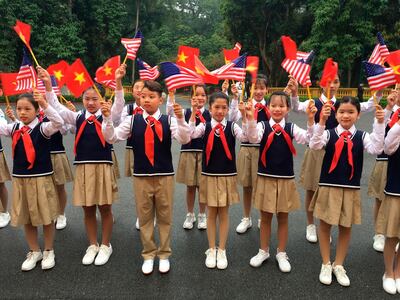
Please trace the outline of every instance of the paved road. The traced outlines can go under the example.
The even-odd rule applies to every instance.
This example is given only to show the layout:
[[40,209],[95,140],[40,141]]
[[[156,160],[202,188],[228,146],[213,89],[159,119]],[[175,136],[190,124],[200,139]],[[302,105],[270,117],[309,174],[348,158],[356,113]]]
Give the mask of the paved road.
[[[175,191],[174,220],[171,244],[173,249],[170,274],[160,275],[158,271],[149,276],[144,276],[141,272],[141,248],[139,232],[134,228],[135,217],[135,209],[132,197],[132,186],[130,178],[120,178],[119,183],[120,201],[113,206],[116,222],[113,233],[112,243],[114,252],[107,265],[101,267],[81,265],[81,259],[87,246],[87,242],[84,229],[82,209],[71,206],[71,183],[67,187],[69,202],[66,212],[68,219],[68,228],[56,233],[55,246],[57,264],[53,270],[44,272],[39,267],[27,273],[21,273],[20,267],[28,249],[24,238],[22,229],[9,227],[0,230],[0,298],[104,298],[108,297],[123,298],[152,298],[161,297],[165,299],[180,298],[190,299],[201,298],[257,299],[262,298],[382,298],[387,296],[382,289],[383,257],[372,249],[373,224],[372,219],[372,200],[366,196],[368,178],[375,159],[371,156],[366,154],[362,182],[363,216],[362,225],[354,227],[350,249],[345,265],[352,283],[349,288],[342,288],[335,280],[329,288],[319,283],[318,278],[321,262],[318,245],[309,244],[305,239],[305,213],[303,209],[290,215],[288,253],[292,266],[292,273],[284,274],[279,271],[274,258],[270,258],[261,268],[255,269],[249,266],[249,259],[257,253],[259,245],[259,230],[255,227],[243,235],[236,234],[235,228],[240,220],[242,211],[241,205],[234,205],[230,211],[231,225],[227,249],[229,265],[227,270],[208,270],[204,264],[205,257],[204,253],[208,246],[206,233],[195,229],[186,232],[182,227],[186,211],[184,186],[177,183]],[[366,114],[359,122],[359,129],[371,130],[372,114]],[[298,175],[305,147],[297,145],[298,155],[295,161],[295,171]],[[123,172],[124,144],[120,143],[115,148],[119,160],[121,173]],[[304,116],[292,112],[290,118],[299,125],[305,126]],[[68,150],[68,156],[72,158],[73,137],[69,135],[65,140]],[[2,138],[6,150],[9,166],[11,166],[10,150],[10,139]],[[174,165],[178,163],[179,145],[173,143]],[[276,249],[276,233],[272,234],[271,249]],[[336,243],[337,231],[334,230],[332,248]],[[252,211],[253,220],[257,220],[258,212]],[[303,199],[305,194],[300,190]]]

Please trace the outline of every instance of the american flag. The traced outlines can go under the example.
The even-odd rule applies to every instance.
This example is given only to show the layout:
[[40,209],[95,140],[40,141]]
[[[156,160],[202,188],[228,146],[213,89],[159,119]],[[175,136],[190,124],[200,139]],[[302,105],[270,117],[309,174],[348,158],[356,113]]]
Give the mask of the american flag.
[[202,77],[197,74],[196,72],[184,67],[175,64],[170,62],[164,62],[160,64],[160,69],[163,75],[164,80],[167,86],[168,90],[178,89],[179,88],[199,84],[203,84]]
[[143,37],[141,31],[137,31],[134,38],[132,39],[127,38],[123,38],[122,37],[121,42],[127,50],[127,57],[132,60],[135,60],[138,49],[140,48]]
[[379,31],[377,34],[378,43],[375,47],[368,61],[369,63],[383,65],[385,61],[386,58],[390,53],[386,45],[382,35]]
[[32,89],[35,87],[36,80],[36,73],[34,68],[25,48],[24,46],[23,53],[23,59],[17,77],[16,76],[17,84],[16,91],[23,91],[27,90]]
[[145,62],[141,60],[138,57],[137,61],[139,73],[140,78],[143,80],[154,80],[158,78],[160,74],[160,73],[157,66],[152,67]]
[[298,60],[293,60],[285,58],[281,64],[284,69],[297,80],[302,86],[311,85],[309,74],[311,70],[311,66],[310,65]]
[[233,49],[236,49],[240,51],[242,49],[242,45],[238,42],[236,42]]
[[373,64],[366,61],[363,61],[363,66],[364,66],[368,82],[371,90],[380,90],[389,86],[396,84],[396,78],[392,68],[387,68],[382,66],[378,64]]
[[[60,89],[58,86],[57,81],[54,75],[51,75],[50,78],[51,78],[51,82],[54,93],[58,96],[61,95]],[[38,78],[37,79],[36,88],[40,93],[44,94],[46,93],[46,89],[44,84],[42,80]]]
[[305,52],[297,51],[296,54],[296,58],[297,60],[301,60],[306,61],[312,52]]
[[105,86],[115,90],[116,88],[116,81],[114,80],[107,80],[99,81],[96,76],[95,79],[94,77],[95,81]]
[[244,81],[246,74],[246,59],[247,55],[245,54],[241,56],[240,56],[231,62],[211,72],[211,74],[215,76],[219,79],[227,79],[239,81]]

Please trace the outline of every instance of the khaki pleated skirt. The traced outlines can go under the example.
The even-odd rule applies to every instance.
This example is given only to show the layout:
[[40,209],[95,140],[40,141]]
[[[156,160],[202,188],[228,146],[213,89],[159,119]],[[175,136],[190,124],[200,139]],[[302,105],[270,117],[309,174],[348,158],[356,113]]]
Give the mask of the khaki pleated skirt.
[[282,212],[288,213],[300,208],[300,197],[296,187],[295,179],[285,179],[262,176],[258,175],[253,194],[253,201],[254,207],[262,211],[276,214]]
[[237,161],[238,181],[241,186],[246,187],[251,187],[255,186],[256,181],[257,177],[258,164],[259,154],[259,147],[255,146],[241,146],[239,152]]
[[400,238],[400,197],[386,195],[382,202],[377,219],[376,232],[384,235],[390,238]]
[[211,176],[201,175],[200,179],[199,194],[199,198],[200,202],[212,207],[222,207],[229,206],[236,203],[239,203],[239,196],[237,188],[237,176]]
[[12,182],[12,199],[11,222],[12,226],[19,226],[27,224],[30,224],[34,226],[47,225],[51,224],[55,218],[59,215],[59,203],[53,176],[49,175],[50,176],[30,177],[21,178],[19,177],[13,177]]
[[53,175],[55,184],[58,185],[63,185],[67,183],[67,182],[71,182],[73,181],[73,177],[71,167],[67,156],[66,153],[54,153],[56,154],[51,154],[51,159],[54,172]]
[[3,183],[7,181],[11,181],[11,177],[8,166],[6,161],[5,156],[3,151],[1,151],[0,154],[0,183]]
[[131,177],[133,176],[134,160],[134,154],[133,149],[129,148],[128,147],[125,151],[125,166],[124,171],[125,177]]
[[300,173],[299,184],[306,190],[317,191],[320,176],[323,160],[325,153],[325,149],[317,150],[313,150],[307,147],[302,164]]
[[309,211],[314,211],[313,216],[331,225],[340,225],[344,227],[350,227],[354,224],[361,224],[361,195],[359,189],[345,188],[333,187],[319,186],[315,193],[313,198],[310,204]]
[[115,175],[116,180],[117,179],[120,179],[120,174],[118,160],[117,158],[114,150],[111,151],[112,156],[113,166],[113,171]]
[[179,159],[178,168],[176,178],[176,182],[184,184],[188,186],[199,186],[202,167],[202,151],[193,152],[185,151],[181,151]]
[[110,205],[118,199],[118,189],[114,172],[111,164],[103,163],[97,163],[95,164],[76,164],[73,192],[73,204],[76,206]]
[[382,160],[380,161],[376,161],[369,180],[368,189],[368,196],[372,197],[381,201],[385,198],[384,189],[386,185],[387,177],[387,169],[388,161],[386,160]]

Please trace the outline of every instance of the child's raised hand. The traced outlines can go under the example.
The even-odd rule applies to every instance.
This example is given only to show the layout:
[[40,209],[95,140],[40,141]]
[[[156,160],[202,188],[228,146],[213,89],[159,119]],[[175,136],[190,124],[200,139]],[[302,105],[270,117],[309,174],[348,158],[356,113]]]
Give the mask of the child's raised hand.
[[332,108],[330,104],[328,103],[326,103],[323,107],[321,113],[320,120],[323,121],[323,124],[324,126],[327,120],[331,114]]
[[39,91],[35,89],[33,93],[34,100],[38,103],[41,108],[46,109],[48,106],[48,104],[45,98]]
[[101,111],[104,117],[110,117],[111,113],[111,109],[112,103],[111,101],[106,101],[102,100],[101,102],[100,100],[101,107]]
[[237,99],[239,95],[239,92],[237,87],[236,84],[231,84],[231,92],[233,95],[235,99]]
[[127,65],[126,64],[122,64],[116,69],[115,74],[115,79],[118,80],[122,80],[122,79],[126,74],[126,69]]
[[229,86],[229,81],[227,80],[226,79],[223,83],[221,89],[222,87],[222,92],[227,93]]
[[196,112],[198,108],[198,101],[196,97],[193,97],[191,100],[192,111]]
[[246,116],[247,120],[251,121],[254,120],[254,107],[251,101],[249,101],[245,104]]
[[7,106],[5,112],[6,116],[12,121],[14,122],[16,120],[13,109],[12,110],[11,106]]
[[183,109],[181,105],[177,103],[174,103],[173,106],[174,113],[177,119],[182,119],[184,118],[183,113]]
[[392,90],[388,96],[387,99],[387,104],[386,109],[391,111],[396,103],[400,95],[399,91],[395,90]]
[[67,101],[66,103],[66,107],[71,111],[76,112],[76,108],[74,104],[70,101]]
[[40,79],[44,82],[46,83],[47,82],[51,83],[51,80],[50,75],[47,70],[41,67],[42,66],[37,66],[36,68],[37,70],[39,80]]
[[241,114],[243,119],[246,118],[246,104],[242,101],[240,101],[239,104],[238,108]]
[[375,118],[376,118],[378,123],[380,124],[384,123],[385,113],[381,106],[379,105],[375,105],[376,108],[375,113]]
[[318,110],[317,109],[315,105],[315,102],[313,101],[309,101],[308,108],[307,106],[306,113],[309,118],[314,118],[314,117]]
[[298,95],[298,83],[297,81],[293,76],[289,75],[289,80],[285,89],[285,91],[293,97],[297,97]]

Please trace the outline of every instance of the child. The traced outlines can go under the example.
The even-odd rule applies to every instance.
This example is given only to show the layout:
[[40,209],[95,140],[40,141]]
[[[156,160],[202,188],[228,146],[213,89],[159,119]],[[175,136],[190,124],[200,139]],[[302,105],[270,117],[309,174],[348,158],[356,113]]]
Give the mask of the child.
[[[183,224],[183,228],[188,230],[192,229],[196,219],[194,212],[194,207],[196,192],[199,188],[199,184],[201,173],[203,140],[202,138],[192,139],[188,144],[182,145],[178,166],[176,181],[187,185],[186,198],[188,212],[185,220]],[[207,94],[205,85],[194,85],[194,94],[191,101],[196,101],[197,105],[197,110],[195,113],[195,120],[196,126],[202,123],[211,122],[211,117],[210,113],[204,106],[207,100]],[[207,218],[205,213],[206,205],[199,202],[199,206],[198,223],[197,227],[201,230],[207,229]],[[185,121],[188,122],[192,114],[192,109],[184,109],[183,113],[185,117]],[[167,111],[169,115],[173,114],[173,101],[167,101]]]
[[289,96],[283,92],[273,92],[269,99],[268,106],[271,115],[270,121],[254,122],[254,109],[251,109],[247,115],[248,121],[248,130],[247,134],[250,142],[260,144],[260,155],[256,183],[254,187],[253,196],[254,206],[261,211],[260,242],[260,248],[258,254],[250,260],[250,265],[254,267],[260,267],[265,260],[269,258],[269,242],[271,234],[271,225],[273,214],[276,214],[278,222],[278,246],[276,258],[281,272],[290,272],[291,268],[288,257],[285,252],[288,236],[288,213],[299,208],[300,208],[300,201],[295,182],[295,177],[293,169],[293,156],[296,152],[291,140],[295,139],[297,143],[303,144],[308,143],[312,134],[314,120],[314,116],[317,110],[314,104],[310,102],[310,106],[307,110],[308,116],[308,126],[307,131],[300,128],[294,124],[285,122],[285,118],[289,112],[290,106]]
[[[160,258],[159,269],[160,273],[167,273],[170,268],[169,256],[171,255],[170,240],[170,233],[172,221],[174,173],[172,162],[171,145],[172,137],[182,144],[188,143],[190,138],[190,129],[183,117],[182,108],[179,104],[174,104],[174,111],[177,119],[161,114],[159,107],[162,103],[162,89],[160,84],[154,81],[145,81],[140,95],[141,99],[141,104],[144,110],[143,114],[137,114],[126,119],[115,129],[110,116],[110,103],[104,103],[102,109],[104,117],[103,134],[108,143],[114,143],[132,137],[132,144],[135,150],[134,155],[135,161],[133,173],[135,197],[140,225],[140,233],[143,246],[142,254],[144,261],[141,271],[146,275],[152,273],[154,264],[154,259],[156,255]],[[154,218],[156,214],[160,238],[160,244],[158,250],[155,242],[154,233]]]
[[[259,144],[253,144],[246,142],[240,144],[241,145],[238,156],[238,178],[239,184],[243,186],[243,217],[236,229],[236,233],[245,233],[248,229],[252,227],[251,212],[252,192],[255,185],[257,171],[257,167],[259,155]],[[259,74],[256,81],[254,93],[254,97],[251,101],[255,110],[255,118],[258,122],[270,120],[270,113],[264,99],[268,91],[267,88],[267,80],[265,76],[261,74]],[[240,113],[237,109],[237,100],[231,102],[230,121],[238,121],[240,118]],[[236,85],[232,87],[235,95],[237,90]]]
[[[113,164],[110,144],[106,143],[101,132],[101,124],[103,120],[100,109],[103,96],[98,94],[94,88],[90,86],[83,94],[82,99],[84,110],[78,112],[74,112],[68,109],[59,103],[57,97],[54,92],[46,91],[46,97],[51,105],[58,111],[66,123],[76,127],[76,133],[74,149],[75,155],[75,171],[73,193],[73,205],[82,207],[84,212],[84,218],[89,245],[82,260],[82,265],[89,265],[93,263],[96,265],[103,265],[107,263],[113,251],[110,241],[112,232],[113,224],[112,205],[118,198],[118,189],[115,174],[113,170]],[[97,242],[97,228],[96,211],[98,207],[101,215],[102,225],[102,240],[100,248]],[[99,85],[99,89],[104,92]]]
[[[13,169],[12,191],[13,201],[11,215],[11,225],[16,226],[24,225],[26,239],[30,249],[21,267],[22,272],[34,269],[38,261],[42,260],[41,265],[42,269],[52,269],[55,265],[55,256],[53,248],[54,236],[54,225],[53,220],[59,215],[59,205],[53,175],[53,170],[50,155],[50,136],[59,130],[64,122],[54,109],[50,107],[40,93],[35,92],[34,97],[30,94],[23,94],[18,97],[16,104],[17,117],[21,121],[10,124],[0,123],[0,134],[12,137]],[[42,254],[38,241],[38,232],[37,227],[43,225],[44,241],[44,250]],[[40,106],[44,110],[50,121],[45,123],[38,121],[37,116]]]
[[[207,232],[209,248],[206,252],[206,259],[205,263],[208,268],[226,269],[228,265],[226,254],[226,244],[229,227],[229,206],[235,203],[239,202],[239,196],[237,191],[235,153],[235,138],[241,141],[247,141],[246,135],[236,123],[225,120],[228,114],[229,104],[229,97],[224,93],[218,92],[211,95],[209,101],[210,112],[212,117],[211,122],[201,123],[195,126],[195,119],[197,108],[197,103],[196,98],[193,102],[192,113],[190,124],[193,130],[191,137],[193,139],[203,137],[202,174],[200,180],[200,202],[206,204],[208,213],[207,220]],[[216,249],[216,223],[218,217],[219,223],[219,247]],[[245,117],[243,122],[246,123]]]
[[[313,212],[314,217],[320,219],[319,234],[319,240],[322,263],[321,271],[319,277],[320,282],[327,285],[332,283],[332,270],[341,286],[350,286],[350,281],[343,266],[349,244],[352,224],[361,224],[361,204],[360,185],[363,163],[363,155],[364,149],[371,154],[379,154],[383,151],[384,129],[384,111],[379,107],[375,113],[376,121],[371,135],[357,129],[354,125],[360,115],[360,103],[353,97],[346,96],[335,103],[336,119],[339,125],[332,129],[325,130],[327,121],[330,117],[332,108],[328,103],[323,106],[319,124],[315,125],[314,132],[310,142],[310,148],[316,150],[325,149],[318,187],[311,202],[310,207]],[[335,261],[330,264],[330,233],[332,224],[339,227],[339,233]]]
[[[324,154],[324,150],[314,150],[307,148],[305,152],[300,175],[299,183],[306,190],[305,201],[305,207],[307,215],[306,240],[312,243],[316,243],[318,239],[312,211],[309,211],[310,202],[318,186],[319,177]],[[319,122],[321,111],[324,104],[328,103],[333,107],[337,100],[335,96],[340,87],[340,79],[337,74],[333,81],[326,87],[322,87],[322,93],[319,99],[310,100],[300,103],[298,95],[298,83],[292,76],[289,80],[287,88],[291,93],[291,99],[293,111],[298,112],[305,112],[308,106],[310,101],[314,101],[318,111],[315,115],[315,123]],[[326,129],[334,129],[338,124],[335,118],[335,111],[333,108],[329,117],[326,123]],[[374,109],[374,99],[371,97],[368,102],[361,103],[361,111],[370,111]],[[377,98],[380,99],[381,95],[378,94]],[[330,99],[327,98],[328,94]]]
[[392,118],[394,123],[388,132],[385,141],[384,151],[389,156],[388,160],[387,183],[384,191],[385,193],[385,197],[382,202],[381,208],[379,212],[379,218],[383,217],[384,222],[383,227],[383,232],[386,238],[384,249],[384,258],[385,272],[383,278],[383,288],[387,293],[392,294],[400,293],[400,251],[395,252],[396,245],[399,241],[400,237],[400,178],[399,174],[400,162],[400,112],[398,109]]

